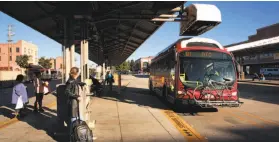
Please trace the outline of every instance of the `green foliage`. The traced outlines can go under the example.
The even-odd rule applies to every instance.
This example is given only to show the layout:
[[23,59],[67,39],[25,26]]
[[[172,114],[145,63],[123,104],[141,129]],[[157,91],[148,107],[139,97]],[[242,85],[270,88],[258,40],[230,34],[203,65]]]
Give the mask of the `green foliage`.
[[121,64],[115,67],[117,69],[115,70],[122,71],[126,71],[130,70],[130,62],[124,61],[126,62],[124,62]]
[[41,57],[38,62],[38,64],[47,69],[50,69],[52,65],[51,60],[52,59],[46,59],[45,57]]
[[20,55],[19,57],[18,55],[15,62],[22,68],[27,68],[29,64],[28,65],[29,56],[27,55]]
[[135,64],[135,63],[133,59],[130,61],[130,69],[133,71],[135,67],[134,68]]

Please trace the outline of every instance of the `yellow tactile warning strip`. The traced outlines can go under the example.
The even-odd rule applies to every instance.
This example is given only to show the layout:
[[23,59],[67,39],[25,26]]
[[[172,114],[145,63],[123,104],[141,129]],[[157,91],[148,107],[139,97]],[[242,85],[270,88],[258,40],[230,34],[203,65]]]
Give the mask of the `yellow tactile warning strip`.
[[[1,129],[10,125],[19,121],[17,118],[15,118],[2,122],[0,122],[0,129]],[[53,102],[45,106],[46,107],[48,107],[49,108],[54,106],[55,104],[56,106],[56,101]]]
[[170,110],[164,110],[163,113],[171,122],[179,131],[184,137],[187,142],[207,142],[207,140],[202,136],[188,124],[179,116],[174,112]]

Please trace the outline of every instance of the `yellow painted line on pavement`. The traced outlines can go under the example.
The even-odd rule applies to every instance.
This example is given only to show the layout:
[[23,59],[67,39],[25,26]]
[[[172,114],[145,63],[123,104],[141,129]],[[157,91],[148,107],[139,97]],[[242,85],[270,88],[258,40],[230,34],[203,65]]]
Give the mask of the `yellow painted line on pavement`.
[[179,116],[174,112],[171,110],[162,110],[163,113],[171,122],[179,131],[184,137],[187,142],[207,142],[207,140],[187,123]]
[[[13,118],[11,119],[6,121],[0,122],[0,129],[4,128],[19,121],[19,119],[17,118]],[[55,101],[51,103],[49,103],[49,104],[44,107],[46,107],[50,108],[56,105],[56,101]]]

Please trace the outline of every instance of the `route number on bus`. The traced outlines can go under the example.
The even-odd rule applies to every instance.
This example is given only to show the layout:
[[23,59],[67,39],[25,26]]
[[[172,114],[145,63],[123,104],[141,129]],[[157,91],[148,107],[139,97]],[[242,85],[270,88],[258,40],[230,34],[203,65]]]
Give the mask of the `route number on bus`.
[[201,53],[202,57],[211,57],[212,56],[211,52],[203,52]]
[[185,56],[187,57],[191,57],[191,52],[185,52]]

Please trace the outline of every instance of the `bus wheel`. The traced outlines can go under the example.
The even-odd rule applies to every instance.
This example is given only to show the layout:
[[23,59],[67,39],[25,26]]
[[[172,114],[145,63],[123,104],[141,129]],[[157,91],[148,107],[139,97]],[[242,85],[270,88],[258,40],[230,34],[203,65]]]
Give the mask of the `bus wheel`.
[[150,95],[154,95],[153,87],[151,82],[149,80],[149,93]]
[[171,109],[176,112],[179,112],[181,107],[181,106],[178,100],[176,99],[175,98],[174,103],[171,104]]
[[163,86],[162,97],[166,102],[168,102],[167,95],[167,93],[166,86]]

